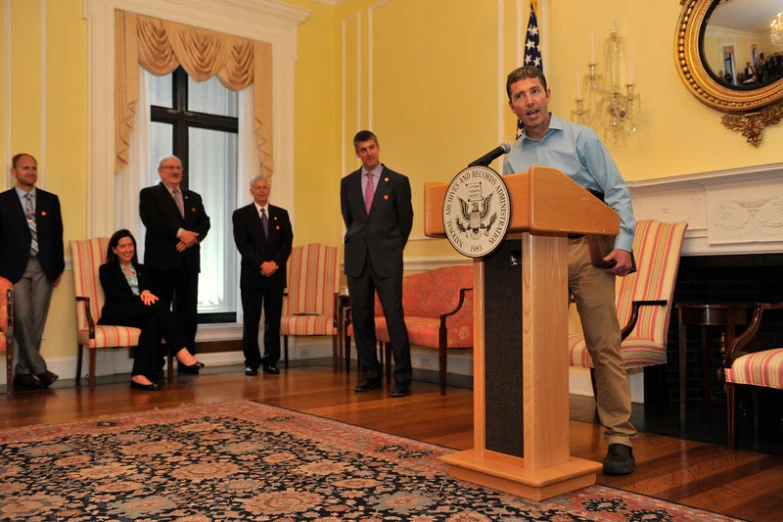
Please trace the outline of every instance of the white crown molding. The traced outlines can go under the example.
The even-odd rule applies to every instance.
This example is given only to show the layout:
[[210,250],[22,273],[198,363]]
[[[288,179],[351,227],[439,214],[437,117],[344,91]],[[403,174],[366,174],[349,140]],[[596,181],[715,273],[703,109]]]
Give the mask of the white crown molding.
[[313,1],[324,4],[332,6],[336,6],[344,2],[346,0],[313,0]]
[[759,40],[765,37],[762,34],[739,30],[732,28],[709,25],[708,26],[705,32],[705,37],[727,38],[745,38]]
[[287,194],[293,203],[294,177],[294,68],[297,57],[297,26],[311,14],[309,10],[272,0],[83,0],[83,15],[87,22],[88,152],[87,238],[111,234],[115,229],[114,120],[114,10],[119,9],[247,38],[271,43],[273,58],[273,113],[274,145],[273,156],[279,195]]
[[48,63],[48,55],[47,51],[48,39],[47,0],[40,0],[40,47],[41,45],[40,57],[40,147],[39,158],[37,159],[38,165],[38,185],[44,189],[46,188],[47,169],[47,154],[48,142],[47,138],[48,130],[48,77],[47,73]]

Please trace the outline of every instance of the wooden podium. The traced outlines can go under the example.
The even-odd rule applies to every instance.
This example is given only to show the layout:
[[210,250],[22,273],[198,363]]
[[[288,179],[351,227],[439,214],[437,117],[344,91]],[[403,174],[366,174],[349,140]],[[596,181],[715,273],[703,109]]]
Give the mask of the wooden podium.
[[[453,477],[533,500],[541,500],[594,484],[602,464],[570,456],[569,443],[568,350],[567,234],[619,234],[619,215],[555,168],[532,167],[529,172],[504,176],[511,198],[511,222],[506,240],[488,256],[474,259],[474,448],[443,457]],[[430,237],[446,238],[441,207],[449,184],[426,182],[425,187],[425,234]]]

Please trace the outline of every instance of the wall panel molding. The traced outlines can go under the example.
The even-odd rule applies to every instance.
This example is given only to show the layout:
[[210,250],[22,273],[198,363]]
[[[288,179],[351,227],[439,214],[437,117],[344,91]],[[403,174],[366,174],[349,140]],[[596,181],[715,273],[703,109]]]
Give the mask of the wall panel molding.
[[12,44],[11,33],[11,0],[3,0],[4,24],[3,23],[4,46],[4,70],[5,74],[4,83],[4,108],[5,112],[4,123],[4,136],[2,166],[5,171],[2,178],[5,187],[12,187],[10,171],[12,154],[11,149],[11,126],[12,122],[11,113],[12,100],[11,67],[12,58],[11,49]]
[[339,142],[341,149],[341,176],[347,175],[347,163],[348,157],[346,151],[346,143],[348,131],[347,124],[347,111],[348,107],[347,92],[348,87],[347,80],[348,63],[347,46],[348,22],[355,20],[356,24],[356,44],[357,48],[356,63],[357,88],[356,123],[357,131],[361,125],[361,80],[362,76],[361,47],[362,42],[361,35],[361,13],[357,11],[341,20],[341,134]]
[[40,29],[41,33],[40,80],[40,136],[41,144],[40,157],[37,159],[38,163],[38,186],[44,189],[46,188],[48,148],[48,78],[47,70],[48,66],[48,27],[47,0],[40,0]]

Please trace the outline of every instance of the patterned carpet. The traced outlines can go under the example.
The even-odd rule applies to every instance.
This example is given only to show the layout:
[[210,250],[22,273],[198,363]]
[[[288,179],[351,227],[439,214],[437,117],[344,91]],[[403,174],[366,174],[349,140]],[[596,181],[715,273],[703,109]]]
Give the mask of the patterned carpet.
[[214,405],[170,409],[54,425],[46,425],[0,430],[0,520],[48,521],[172,521],[181,522],[299,520],[318,522],[356,521],[477,522],[486,520],[517,521],[722,521],[730,518],[598,485],[540,503],[531,502],[450,479],[438,457],[451,450],[300,413],[251,402],[237,402]]

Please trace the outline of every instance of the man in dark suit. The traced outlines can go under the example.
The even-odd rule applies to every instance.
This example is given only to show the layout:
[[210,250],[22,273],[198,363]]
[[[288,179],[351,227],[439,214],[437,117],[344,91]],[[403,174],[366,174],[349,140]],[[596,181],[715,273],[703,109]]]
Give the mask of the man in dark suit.
[[[242,257],[240,283],[242,303],[244,312],[243,347],[245,358],[245,375],[256,376],[260,366],[264,373],[275,375],[280,374],[276,365],[280,355],[280,327],[284,290],[287,284],[286,263],[291,253],[293,237],[292,228],[287,211],[268,203],[271,190],[271,181],[265,175],[256,175],[251,180],[249,189],[254,202],[237,210],[232,215],[234,240]],[[261,357],[258,341],[258,333],[262,304],[264,312],[264,356]]]
[[22,388],[44,388],[50,386],[59,376],[47,369],[46,363],[39,352],[53,288],[58,285],[65,266],[63,246],[63,226],[58,196],[35,187],[38,177],[36,159],[28,154],[19,154],[13,157],[11,173],[16,179],[16,186],[0,194],[0,276],[9,280],[14,286],[15,337],[18,345],[19,359],[16,367],[13,385]]
[[[191,354],[195,354],[195,340],[197,325],[198,283],[200,268],[200,244],[205,238],[210,228],[210,220],[204,209],[201,196],[194,192],[180,187],[183,175],[181,162],[176,156],[167,156],[160,161],[158,171],[162,183],[140,190],[140,216],[146,228],[144,263],[153,293],[163,300],[173,304],[175,314],[186,340],[186,346]],[[198,369],[189,369],[179,364],[179,373],[198,373]]]
[[409,396],[412,373],[409,341],[402,304],[403,251],[412,228],[413,216],[410,184],[407,177],[389,169],[379,161],[380,148],[377,138],[372,132],[365,130],[356,134],[354,141],[356,155],[362,162],[361,168],[343,178],[341,184],[341,209],[346,228],[344,270],[348,280],[350,299],[357,350],[366,375],[365,381],[355,387],[356,392],[371,391],[381,386],[380,366],[375,349],[377,343],[374,320],[374,295],[377,290],[387,323],[395,361],[393,397]]

